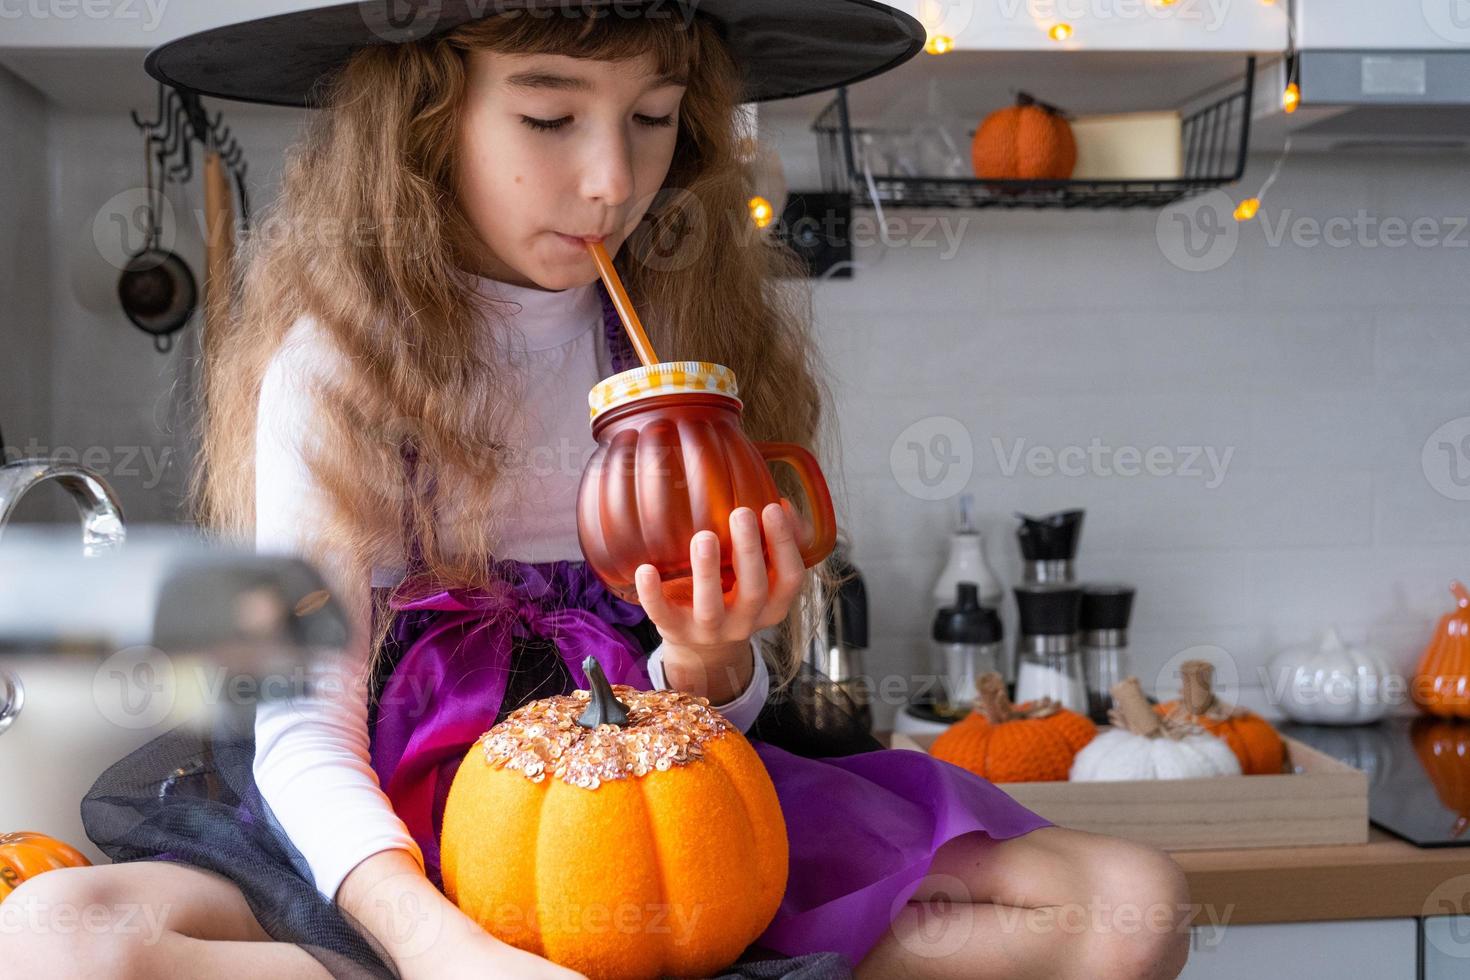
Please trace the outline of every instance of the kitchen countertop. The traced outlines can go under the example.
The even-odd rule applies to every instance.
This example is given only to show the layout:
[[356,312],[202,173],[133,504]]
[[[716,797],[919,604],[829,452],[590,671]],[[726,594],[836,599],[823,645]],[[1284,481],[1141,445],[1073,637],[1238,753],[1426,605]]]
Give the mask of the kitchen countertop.
[[1228,922],[1237,924],[1301,922],[1446,914],[1460,909],[1463,897],[1470,889],[1470,880],[1443,892],[1454,907],[1442,905],[1434,891],[1450,879],[1470,873],[1470,847],[1418,847],[1372,825],[1365,844],[1170,852],[1188,876],[1192,902],[1219,910],[1232,906]]
[[[1201,922],[1224,917],[1233,924],[1305,922],[1381,918],[1414,917],[1462,910],[1465,896],[1470,893],[1470,879],[1444,890],[1443,896],[1454,905],[1441,904],[1436,889],[1456,876],[1470,876],[1470,846],[1420,847],[1370,824],[1366,844],[1174,851],[1169,853],[1187,874],[1192,902],[1208,909]],[[886,739],[890,733],[875,731],[875,738]]]

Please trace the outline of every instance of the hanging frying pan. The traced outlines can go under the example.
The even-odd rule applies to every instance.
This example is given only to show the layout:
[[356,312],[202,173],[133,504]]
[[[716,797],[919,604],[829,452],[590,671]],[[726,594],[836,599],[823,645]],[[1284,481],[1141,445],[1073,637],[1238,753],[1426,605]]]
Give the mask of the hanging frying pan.
[[[198,292],[196,280],[186,262],[174,252],[158,247],[160,232],[153,185],[153,160],[149,150],[149,138],[145,137],[145,162],[148,196],[146,237],[142,248],[131,256],[119,280],[118,293],[124,312],[135,326],[153,336],[156,351],[167,354],[172,348],[174,334],[189,322],[197,306]],[[160,180],[157,193],[160,200],[163,196],[162,164],[160,160]]]

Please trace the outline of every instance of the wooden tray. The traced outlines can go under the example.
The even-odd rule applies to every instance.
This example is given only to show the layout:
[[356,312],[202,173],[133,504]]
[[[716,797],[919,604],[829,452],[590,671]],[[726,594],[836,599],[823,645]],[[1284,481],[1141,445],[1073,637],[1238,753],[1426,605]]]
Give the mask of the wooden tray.
[[[1141,780],[1075,783],[1066,781],[996,784],[1016,801],[1060,826],[1132,839],[1170,850],[1191,850],[1365,843],[1368,839],[1367,774],[1286,735],[1287,767],[1293,771],[1280,774],[1167,780]],[[937,735],[890,732],[888,747],[927,752]]]

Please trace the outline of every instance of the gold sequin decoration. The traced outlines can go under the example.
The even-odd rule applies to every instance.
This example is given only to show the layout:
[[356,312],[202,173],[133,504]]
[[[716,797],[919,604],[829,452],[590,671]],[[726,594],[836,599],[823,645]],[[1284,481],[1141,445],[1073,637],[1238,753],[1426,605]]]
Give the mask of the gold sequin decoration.
[[693,762],[704,755],[703,744],[736,728],[711,707],[707,698],[670,690],[641,691],[628,685],[614,684],[611,689],[628,710],[629,722],[624,726],[602,724],[591,730],[576,723],[587,707],[591,696],[586,689],[531,702],[515,710],[480,738],[486,761],[492,766],[520,771],[534,782],[542,782],[548,774],[585,789],[596,789],[602,781],[644,775]]

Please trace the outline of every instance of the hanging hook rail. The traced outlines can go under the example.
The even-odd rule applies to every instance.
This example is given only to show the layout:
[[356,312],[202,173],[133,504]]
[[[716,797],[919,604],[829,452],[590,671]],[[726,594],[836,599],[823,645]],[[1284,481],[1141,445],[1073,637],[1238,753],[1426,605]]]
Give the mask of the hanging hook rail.
[[130,110],[131,121],[144,134],[160,172],[168,182],[186,183],[193,178],[193,143],[198,142],[208,150],[219,153],[221,161],[233,178],[239,200],[241,229],[249,228],[249,205],[246,184],[247,165],[242,148],[223,121],[223,112],[216,112],[212,118],[203,106],[198,93],[159,82],[155,119],[146,120],[135,110]]

